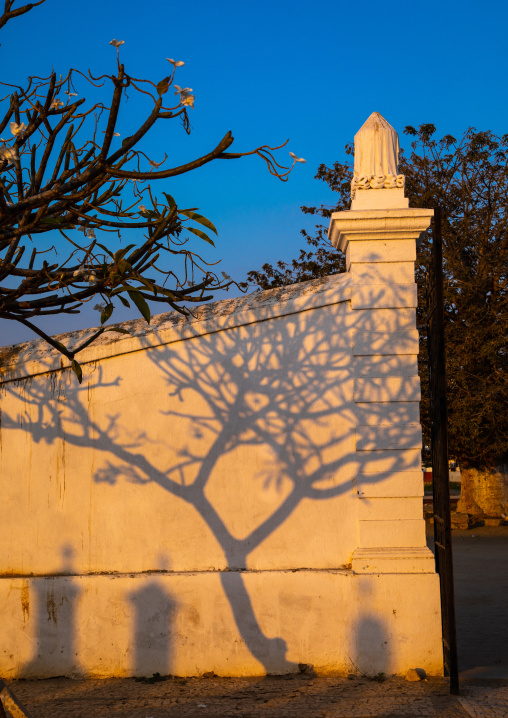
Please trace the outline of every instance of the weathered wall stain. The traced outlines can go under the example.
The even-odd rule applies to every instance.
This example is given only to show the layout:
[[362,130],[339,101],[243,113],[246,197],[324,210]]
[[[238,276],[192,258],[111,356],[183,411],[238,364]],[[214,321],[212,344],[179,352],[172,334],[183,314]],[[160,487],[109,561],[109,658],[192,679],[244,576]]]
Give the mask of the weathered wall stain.
[[57,611],[54,593],[52,589],[50,589],[47,594],[46,603],[47,612],[48,616],[48,621],[53,621],[56,626],[57,624]]
[[21,604],[23,615],[23,621],[24,623],[29,619],[30,607],[29,584],[28,581],[24,580],[21,589]]

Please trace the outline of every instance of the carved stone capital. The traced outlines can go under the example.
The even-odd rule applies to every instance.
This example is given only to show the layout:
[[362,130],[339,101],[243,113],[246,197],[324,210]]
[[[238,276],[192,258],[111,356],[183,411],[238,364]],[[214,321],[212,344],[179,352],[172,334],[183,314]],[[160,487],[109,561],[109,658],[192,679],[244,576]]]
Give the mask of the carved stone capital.
[[353,200],[357,190],[382,189],[389,189],[404,188],[405,182],[405,176],[401,174],[396,175],[390,174],[384,175],[368,175],[354,176],[351,182],[351,196]]

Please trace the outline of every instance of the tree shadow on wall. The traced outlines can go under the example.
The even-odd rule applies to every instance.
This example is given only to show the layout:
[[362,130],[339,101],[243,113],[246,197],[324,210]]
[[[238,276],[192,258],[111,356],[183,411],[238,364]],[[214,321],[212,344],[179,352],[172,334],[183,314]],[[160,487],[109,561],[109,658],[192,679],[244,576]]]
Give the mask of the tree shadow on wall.
[[[246,645],[267,673],[297,671],[297,664],[287,660],[285,639],[264,635],[241,572],[252,566],[254,552],[277,533],[306,501],[298,533],[291,534],[298,548],[310,543],[318,553],[332,534],[322,535],[325,527],[304,519],[314,501],[320,505],[345,494],[354,495],[356,475],[363,474],[362,482],[376,482],[379,472],[415,470],[415,452],[401,451],[355,452],[356,407],[353,401],[354,374],[350,315],[337,305],[213,333],[133,354],[129,361],[139,363],[137,384],[128,383],[115,373],[115,359],[99,364],[88,376],[88,386],[77,387],[64,372],[53,377],[51,390],[46,377],[34,377],[23,389],[25,402],[34,404],[39,412],[35,422],[25,418],[23,429],[31,432],[34,440],[51,444],[60,436],[69,444],[100,454],[105,458],[94,474],[95,481],[120,486],[124,480],[139,485],[154,484],[195,509],[225,554],[221,581],[237,626]],[[354,329],[375,330],[371,315],[367,311],[363,325],[359,313],[355,317]],[[281,568],[299,568],[281,551]],[[341,532],[340,520],[326,530]],[[221,498],[226,494],[230,498],[236,493],[234,506]],[[372,405],[370,423],[375,423],[376,405]],[[400,400],[407,401],[402,386]],[[264,493],[273,498],[265,502]]]

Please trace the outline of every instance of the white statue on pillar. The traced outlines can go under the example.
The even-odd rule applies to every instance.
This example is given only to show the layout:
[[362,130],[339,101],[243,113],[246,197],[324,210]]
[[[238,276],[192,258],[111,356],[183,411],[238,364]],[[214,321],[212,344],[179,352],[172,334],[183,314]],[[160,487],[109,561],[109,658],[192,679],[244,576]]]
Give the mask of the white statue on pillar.
[[[403,192],[405,176],[398,173],[398,161],[399,143],[397,131],[377,112],[373,112],[355,136],[354,141],[355,150],[354,174],[351,184],[351,194],[353,201],[352,209],[372,206],[381,207],[383,202],[388,202],[387,207],[394,207],[394,201],[398,207],[408,207]],[[389,194],[385,193],[379,196],[375,196],[371,193],[365,194],[360,190],[393,190]]]

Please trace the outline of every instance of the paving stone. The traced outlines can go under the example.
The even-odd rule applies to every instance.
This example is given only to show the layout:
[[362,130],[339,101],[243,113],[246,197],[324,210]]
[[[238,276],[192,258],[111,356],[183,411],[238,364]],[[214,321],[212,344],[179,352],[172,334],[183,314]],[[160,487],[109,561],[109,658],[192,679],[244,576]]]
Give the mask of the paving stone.
[[151,684],[130,679],[80,680],[59,679],[12,682],[10,687],[35,718],[205,718],[221,718],[233,716],[240,718],[377,718],[505,718],[508,714],[508,686],[506,681],[490,681],[483,685],[464,684],[460,697],[450,696],[447,679],[431,678],[413,683],[393,677],[380,682],[363,677],[321,677],[300,674],[290,677],[277,677],[230,679],[217,677],[180,679],[169,677]]
[[469,716],[485,718],[506,718],[508,715],[508,687],[506,684],[496,687],[488,686],[484,687],[468,686],[463,690],[463,695],[459,696],[459,701]]

